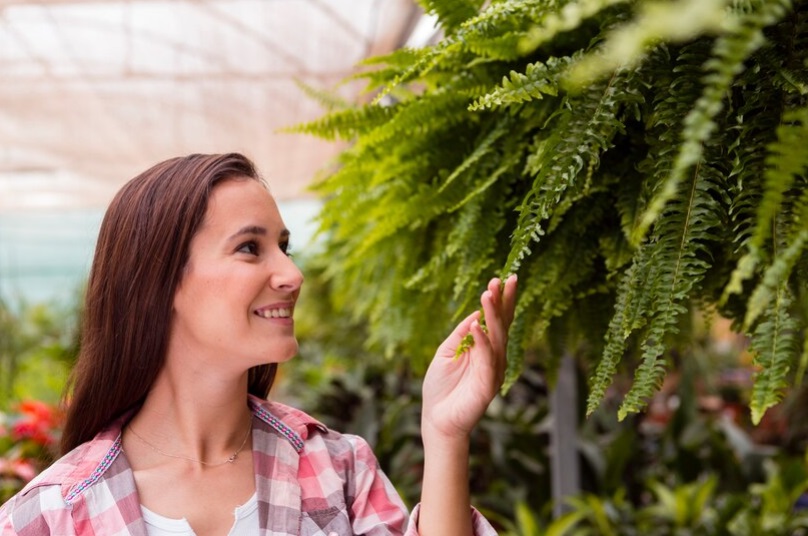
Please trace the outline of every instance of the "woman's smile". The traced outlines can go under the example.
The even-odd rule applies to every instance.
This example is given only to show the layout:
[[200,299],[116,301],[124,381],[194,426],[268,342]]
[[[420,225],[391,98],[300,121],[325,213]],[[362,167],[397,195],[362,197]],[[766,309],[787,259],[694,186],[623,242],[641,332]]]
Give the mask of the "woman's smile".
[[270,306],[272,307],[267,307],[256,310],[256,314],[264,318],[279,318],[284,319],[291,318],[293,310],[291,306],[287,307],[282,306],[278,307]]

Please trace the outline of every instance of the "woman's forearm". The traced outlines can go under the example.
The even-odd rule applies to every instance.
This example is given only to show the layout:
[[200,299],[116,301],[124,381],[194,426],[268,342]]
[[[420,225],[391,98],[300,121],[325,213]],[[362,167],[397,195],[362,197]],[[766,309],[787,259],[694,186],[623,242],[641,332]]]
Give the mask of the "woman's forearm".
[[420,536],[468,536],[472,534],[472,527],[469,491],[469,438],[447,439],[438,437],[426,430],[423,434],[425,454],[425,464],[418,529]]

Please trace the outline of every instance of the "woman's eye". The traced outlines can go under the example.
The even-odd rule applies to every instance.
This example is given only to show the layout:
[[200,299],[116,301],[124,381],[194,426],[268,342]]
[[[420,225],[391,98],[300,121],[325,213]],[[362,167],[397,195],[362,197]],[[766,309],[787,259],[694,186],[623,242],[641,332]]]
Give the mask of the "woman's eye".
[[251,255],[258,255],[259,248],[255,241],[250,241],[243,244],[238,247],[237,252],[250,254]]
[[292,247],[290,243],[288,241],[284,241],[279,244],[281,251],[285,254],[290,257],[292,256],[291,251]]

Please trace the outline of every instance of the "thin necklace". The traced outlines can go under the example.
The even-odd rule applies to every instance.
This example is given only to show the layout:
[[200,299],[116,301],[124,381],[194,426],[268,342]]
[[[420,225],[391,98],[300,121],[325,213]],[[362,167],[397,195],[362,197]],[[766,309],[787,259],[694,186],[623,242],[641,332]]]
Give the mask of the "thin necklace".
[[168,457],[189,460],[207,466],[216,466],[223,465],[228,463],[233,464],[236,460],[238,455],[244,447],[252,429],[252,418],[248,429],[239,448],[230,456],[225,460],[221,462],[209,462],[181,455],[177,455],[164,452],[138,434],[130,424],[126,427],[144,444],[149,447],[158,454]]

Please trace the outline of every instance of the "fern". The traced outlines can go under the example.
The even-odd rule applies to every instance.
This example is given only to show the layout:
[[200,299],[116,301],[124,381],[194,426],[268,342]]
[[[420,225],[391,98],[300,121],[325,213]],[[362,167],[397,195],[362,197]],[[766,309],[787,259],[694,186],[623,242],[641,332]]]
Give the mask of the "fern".
[[612,6],[626,2],[629,0],[578,0],[563,5],[562,9],[549,10],[545,16],[540,18],[520,45],[521,52],[528,53],[552,40],[560,34],[574,29],[580,26],[583,21],[603,11]]
[[316,121],[284,129],[285,132],[311,134],[330,140],[340,139],[351,140],[364,133],[370,132],[377,127],[384,124],[392,115],[390,109],[379,106],[372,106],[358,109],[352,108],[332,113]]
[[798,367],[795,374],[795,379],[794,381],[795,385],[801,385],[804,379],[806,371],[808,368],[808,337],[803,337],[803,346],[801,354],[798,361]]
[[623,418],[629,413],[639,411],[644,405],[644,399],[653,394],[664,375],[664,362],[659,359],[665,353],[665,338],[675,332],[679,317],[688,311],[687,299],[699,285],[709,267],[708,261],[710,242],[713,230],[720,226],[720,209],[712,192],[720,185],[714,170],[703,164],[693,174],[687,198],[674,202],[654,232],[654,236],[647,246],[653,249],[651,255],[660,266],[654,277],[652,291],[654,295],[646,337],[642,345],[642,362],[635,375],[635,382],[620,408],[619,417]]
[[606,333],[606,340],[602,356],[590,381],[590,392],[587,404],[587,414],[591,414],[598,406],[605,395],[606,389],[611,383],[618,365],[627,349],[627,341],[635,331],[645,328],[652,313],[652,283],[658,280],[654,263],[654,248],[644,247],[637,251],[633,261],[626,271],[618,288],[614,311]]
[[[805,0],[676,0],[660,3],[645,0],[424,0],[423,6],[440,20],[444,37],[424,49],[404,49],[365,62],[355,78],[366,80],[375,102],[333,112],[293,130],[351,142],[316,189],[326,199],[320,218],[324,272],[337,305],[369,325],[369,346],[423,365],[454,319],[474,308],[486,281],[493,275],[519,272],[520,290],[508,357],[507,384],[517,379],[525,355],[543,355],[549,376],[560,354],[593,351],[588,414],[597,408],[625,358],[639,359],[633,385],[623,400],[619,417],[641,410],[666,373],[668,353],[688,344],[680,328],[693,310],[714,310],[750,332],[758,366],[753,408],[758,419],[806,369],[808,350],[796,343],[806,332],[808,184],[805,144],[808,115],[808,4]],[[356,292],[372,281],[374,292]]]
[[[569,83],[574,86],[585,85],[617,69],[634,67],[644,59],[650,48],[660,42],[686,42],[696,36],[720,30],[725,17],[724,11],[726,0],[680,0],[676,2],[648,2],[640,4],[639,12],[630,24],[625,24],[611,31],[600,48],[576,63],[569,73]],[[665,20],[664,24],[657,23]]]
[[480,0],[445,0],[441,1],[431,0],[419,0],[426,13],[433,14],[437,16],[441,26],[449,34],[462,23],[468,19],[476,15],[483,2]]
[[559,74],[571,64],[571,58],[549,58],[546,63],[537,62],[527,65],[524,73],[512,71],[508,77],[503,77],[501,85],[491,92],[478,98],[469,107],[469,111],[475,111],[520,103],[543,98],[544,95],[557,96],[558,92],[557,78]]
[[[592,89],[599,98],[568,102],[558,115],[558,133],[553,137],[545,139],[538,136],[535,153],[528,159],[527,172],[536,175],[533,185],[519,208],[519,220],[513,235],[511,250],[506,265],[505,273],[517,272],[523,259],[531,253],[531,243],[539,240],[544,231],[542,222],[549,218],[555,205],[560,202],[567,189],[576,185],[576,180],[582,170],[596,168],[600,152],[607,150],[611,144],[611,138],[621,129],[617,118],[620,109],[630,92],[620,93],[617,88],[629,78],[623,73]],[[584,186],[577,182],[578,187]]]
[[753,325],[772,299],[776,298],[778,292],[784,285],[808,242],[808,229],[803,229],[782,253],[778,254],[766,271],[762,281],[755,289],[748,301],[746,315],[744,319],[744,328],[748,329]]
[[784,285],[777,289],[775,298],[771,303],[765,320],[758,325],[751,337],[751,347],[755,356],[754,363],[760,367],[756,374],[750,405],[752,413],[752,419],[755,424],[759,423],[766,409],[778,403],[781,399],[786,385],[786,379],[796,344],[796,323],[788,311],[791,300],[790,293]]
[[714,46],[714,57],[704,65],[708,72],[704,78],[705,86],[702,96],[684,119],[683,126],[682,141],[672,170],[662,189],[655,197],[643,216],[633,234],[635,243],[640,241],[667,203],[675,194],[687,171],[701,159],[703,143],[710,138],[716,127],[714,118],[721,110],[724,97],[733,80],[741,71],[748,56],[764,43],[763,28],[777,21],[787,12],[788,0],[763,2],[757,10],[741,15],[733,24],[727,34],[720,36]]
[[[491,153],[494,149],[494,145],[497,141],[508,133],[513,122],[510,117],[505,116],[489,131],[485,135],[476,145],[474,150],[445,180],[438,190],[439,194],[446,190],[454,181],[458,177],[472,167],[483,158]],[[449,210],[452,211],[457,207],[453,207]]]
[[451,63],[455,57],[467,51],[467,43],[473,43],[496,38],[527,24],[539,17],[553,2],[546,0],[513,0],[515,1],[496,3],[491,5],[481,13],[465,21],[447,37],[398,74],[377,96],[375,102],[387,95],[396,87],[419,77],[426,77],[430,71],[443,63]]
[[[739,262],[724,292],[723,301],[727,299],[729,294],[742,292],[742,282],[752,276],[762,256],[761,249],[769,238],[771,223],[777,215],[784,202],[785,194],[792,186],[796,178],[808,170],[808,154],[802,149],[808,132],[808,109],[804,107],[786,112],[783,116],[784,123],[777,128],[777,139],[768,145],[764,175],[763,194],[758,206],[754,230],[746,244],[748,251]],[[754,306],[746,315],[745,325],[749,326],[758,315],[761,301],[766,298],[761,289],[754,298]]]

